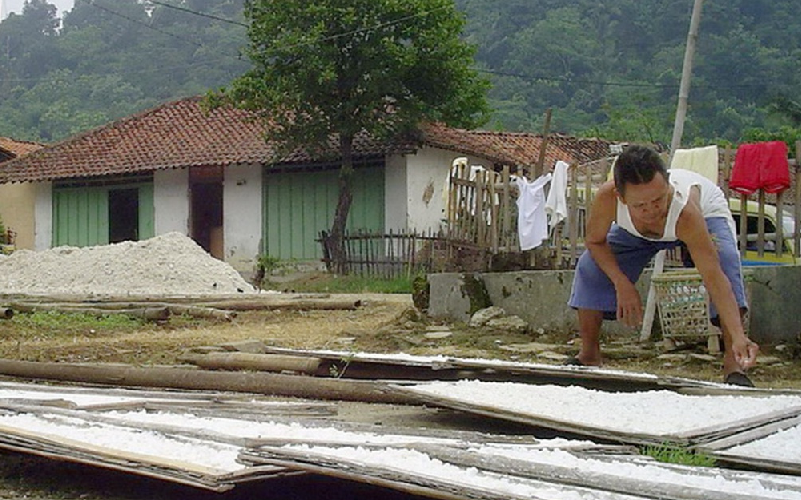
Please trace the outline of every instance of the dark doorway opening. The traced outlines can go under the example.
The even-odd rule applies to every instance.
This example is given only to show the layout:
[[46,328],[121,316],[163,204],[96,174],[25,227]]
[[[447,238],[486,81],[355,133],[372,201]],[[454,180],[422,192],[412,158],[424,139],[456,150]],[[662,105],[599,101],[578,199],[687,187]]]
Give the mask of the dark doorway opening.
[[110,189],[108,195],[109,201],[108,205],[109,209],[109,243],[115,243],[126,241],[138,241],[139,213],[139,194],[137,188],[127,188],[125,189]]
[[222,183],[212,183],[205,182],[192,184],[192,237],[199,245],[216,258],[224,259],[223,237],[223,213],[222,209],[223,201],[223,188]]

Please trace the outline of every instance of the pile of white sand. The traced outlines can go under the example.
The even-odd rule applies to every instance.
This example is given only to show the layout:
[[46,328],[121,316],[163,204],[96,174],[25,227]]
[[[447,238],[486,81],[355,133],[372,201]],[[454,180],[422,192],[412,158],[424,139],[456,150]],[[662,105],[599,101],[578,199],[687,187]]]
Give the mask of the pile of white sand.
[[232,266],[211,256],[188,236],[173,232],[146,240],[90,247],[59,247],[43,251],[18,250],[9,256],[0,258],[0,294],[29,294],[44,295],[67,294],[122,295],[184,295],[250,293],[257,292]]

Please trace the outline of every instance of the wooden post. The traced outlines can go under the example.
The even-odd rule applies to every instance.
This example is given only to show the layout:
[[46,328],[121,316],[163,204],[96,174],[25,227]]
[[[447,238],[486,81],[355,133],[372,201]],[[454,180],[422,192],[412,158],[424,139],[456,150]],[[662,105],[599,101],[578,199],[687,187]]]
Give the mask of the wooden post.
[[550,128],[552,113],[552,109],[548,108],[546,111],[545,120],[543,128],[543,137],[537,161],[534,167],[533,175],[531,180],[535,180],[544,174],[544,164],[546,152],[548,144],[548,139]]
[[748,197],[744,194],[740,194],[740,219],[739,227],[740,233],[739,242],[741,259],[745,257],[748,243],[747,236],[748,238],[748,214],[747,209]]
[[796,148],[795,181],[794,190],[795,188],[794,211],[794,236],[793,240],[794,246],[794,256],[798,259],[801,255],[801,141],[796,141]]
[[728,200],[730,196],[729,182],[731,173],[732,156],[733,154],[731,146],[728,144],[724,150],[724,156],[723,167],[722,171],[723,181],[721,187],[724,193],[725,198]]
[[763,189],[759,189],[758,194],[758,225],[757,248],[758,255],[760,258],[764,256],[765,230],[765,193]]
[[569,257],[571,266],[576,262],[577,258],[578,228],[578,169],[578,165],[574,163],[570,165],[569,169],[570,187],[570,230],[569,234],[570,246],[570,253]]
[[776,212],[777,212],[774,245],[776,257],[781,258],[784,252],[784,230],[783,226],[784,210],[784,201],[783,192],[779,192],[777,195]]
[[502,227],[502,232],[503,244],[506,248],[506,252],[511,252],[512,248],[511,223],[511,177],[509,165],[503,165],[501,181],[503,187],[501,207]]
[[487,225],[485,209],[486,177],[486,172],[482,170],[476,173],[474,195],[475,203],[474,207],[475,213],[474,222],[476,226],[475,242],[482,251],[487,248],[486,241],[486,233]]

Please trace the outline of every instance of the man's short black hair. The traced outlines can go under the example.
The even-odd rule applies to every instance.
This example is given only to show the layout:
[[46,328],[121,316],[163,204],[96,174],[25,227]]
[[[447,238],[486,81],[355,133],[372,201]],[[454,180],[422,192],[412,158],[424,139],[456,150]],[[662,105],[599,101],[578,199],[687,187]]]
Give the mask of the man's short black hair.
[[615,163],[614,168],[614,175],[615,187],[622,197],[624,195],[626,184],[640,185],[648,183],[652,181],[657,173],[661,175],[667,180],[668,176],[666,167],[664,162],[658,153],[651,148],[640,145],[633,145],[628,147],[620,154]]

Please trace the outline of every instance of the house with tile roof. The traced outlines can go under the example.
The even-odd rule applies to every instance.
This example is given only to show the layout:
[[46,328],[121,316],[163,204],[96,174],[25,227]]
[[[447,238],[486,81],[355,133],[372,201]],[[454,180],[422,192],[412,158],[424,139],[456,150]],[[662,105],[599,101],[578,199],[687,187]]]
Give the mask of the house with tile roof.
[[[284,153],[264,139],[264,126],[246,111],[226,107],[204,112],[198,96],[174,101],[89,131],[0,165],[0,185],[26,183],[36,186],[35,249],[64,245],[84,246],[143,239],[173,231],[189,235],[213,255],[228,262],[242,272],[252,271],[259,254],[278,258],[320,261],[321,249],[316,240],[321,230],[330,228],[338,194],[338,142],[333,136],[327,149],[313,153],[302,150]],[[471,165],[529,167],[538,160],[543,139],[536,134],[475,131],[450,128],[441,124],[426,124],[414,138],[379,139],[364,134],[357,136],[354,146],[355,169],[352,206],[347,227],[371,231],[437,229],[443,216],[441,193],[454,158],[467,157]],[[609,155],[609,141],[553,135],[546,144],[545,165],[550,168],[556,161],[587,162]]]
[[[32,183],[19,183],[17,184],[0,184],[0,216],[6,229],[10,229],[14,232],[16,246],[22,248],[34,248],[34,212],[36,196],[35,187]],[[0,165],[4,163],[25,155],[42,148],[41,144],[33,142],[15,140],[7,137],[0,137]]]

